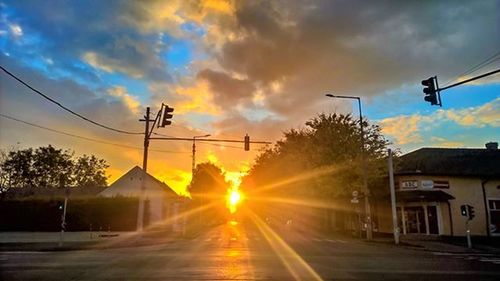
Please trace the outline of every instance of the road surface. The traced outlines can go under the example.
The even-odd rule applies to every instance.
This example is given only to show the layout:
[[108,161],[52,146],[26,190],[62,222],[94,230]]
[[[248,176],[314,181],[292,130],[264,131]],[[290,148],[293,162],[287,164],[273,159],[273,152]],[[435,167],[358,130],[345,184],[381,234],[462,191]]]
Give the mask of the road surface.
[[329,238],[316,235],[303,235],[289,231],[276,233],[264,224],[227,224],[210,230],[194,239],[176,240],[164,245],[123,248],[59,252],[0,252],[1,280],[441,280],[500,280],[500,257],[486,253],[470,255],[439,252],[430,252],[342,238]]

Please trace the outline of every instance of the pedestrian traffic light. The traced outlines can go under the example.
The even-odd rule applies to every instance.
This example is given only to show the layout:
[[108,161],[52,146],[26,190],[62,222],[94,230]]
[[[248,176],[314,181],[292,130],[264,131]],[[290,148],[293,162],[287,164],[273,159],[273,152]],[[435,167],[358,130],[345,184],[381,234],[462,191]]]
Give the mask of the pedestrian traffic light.
[[250,149],[250,138],[247,133],[246,136],[244,138],[244,149],[245,151],[249,151]]
[[435,81],[436,77],[431,77],[421,82],[424,87],[423,91],[425,94],[424,100],[431,103],[431,105],[439,105],[441,106],[440,102],[438,98],[438,94],[436,85]]
[[464,216],[466,216],[467,218],[468,214],[468,208],[467,206],[469,205],[461,205],[460,207],[461,211],[461,215]]
[[172,112],[174,111],[174,108],[171,108],[167,105],[162,104],[162,107],[160,116],[160,120],[158,124],[158,127],[164,127],[168,125],[171,125],[171,120],[170,120],[173,116]]
[[469,220],[472,220],[475,216],[475,211],[473,206],[469,205],[467,205],[467,211]]

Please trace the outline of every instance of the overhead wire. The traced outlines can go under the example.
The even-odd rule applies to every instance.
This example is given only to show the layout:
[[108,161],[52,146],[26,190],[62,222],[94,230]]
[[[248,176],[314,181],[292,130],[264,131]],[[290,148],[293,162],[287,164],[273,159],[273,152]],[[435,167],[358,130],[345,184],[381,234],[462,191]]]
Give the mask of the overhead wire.
[[[87,137],[74,134],[50,128],[33,123],[26,121],[7,115],[0,113],[0,117],[1,117],[27,125],[52,132],[68,136],[85,140],[93,142],[125,148],[142,150],[144,149],[140,147],[121,144],[106,141]],[[191,153],[187,151],[171,151],[167,150],[149,149],[149,151],[164,153]]]
[[134,132],[117,129],[100,123],[92,120],[70,109],[59,102],[55,100],[38,90],[33,87],[6,69],[2,66],[0,66],[1,69],[7,74],[16,80],[23,85],[44,98],[49,101],[55,104],[66,111],[84,120],[102,128],[116,132],[125,134],[134,135],[144,135],[144,132]]
[[443,87],[444,87],[448,86],[451,82],[461,77],[468,75],[493,63],[496,61],[500,60],[500,52],[497,52],[484,60],[468,69],[467,70],[444,83]]
[[197,139],[197,142],[205,145],[217,146],[218,147],[231,148],[240,149],[240,150],[244,148],[242,147],[234,146],[221,144],[217,144],[213,143],[205,142],[204,141],[199,139],[198,141]]

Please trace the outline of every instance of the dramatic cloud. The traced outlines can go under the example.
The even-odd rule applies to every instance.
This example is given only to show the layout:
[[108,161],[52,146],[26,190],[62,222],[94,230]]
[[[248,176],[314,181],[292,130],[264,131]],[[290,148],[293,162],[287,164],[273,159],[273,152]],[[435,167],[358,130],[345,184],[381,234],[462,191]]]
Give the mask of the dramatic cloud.
[[[447,146],[474,143],[464,136],[457,140],[443,134],[447,125],[460,130],[474,130],[474,136],[486,132],[485,138],[496,137],[492,132],[499,127],[498,75],[479,81],[470,87],[459,87],[467,92],[481,93],[481,99],[464,98],[464,94],[455,95],[454,106],[445,110],[428,109],[422,99],[420,80],[437,74],[441,84],[478,74],[463,72],[500,50],[498,1],[387,1],[307,0],[243,1],[223,0],[77,1],[56,0],[52,1],[12,1],[0,4],[0,63],[39,89],[84,115],[113,127],[142,132],[143,126],[139,121],[147,105],[154,113],[163,102],[175,107],[173,125],[158,131],[163,134],[188,137],[208,133],[215,137],[241,139],[246,132],[255,140],[277,140],[286,129],[299,127],[318,113],[351,112],[351,101],[326,99],[325,92],[362,97],[364,114],[371,120],[381,120],[383,131],[404,147],[432,144]],[[105,144],[93,146],[66,137],[56,138],[48,132],[39,132],[34,139],[29,131],[18,130],[12,121],[1,120],[1,145],[6,146],[20,142],[24,147],[52,143],[108,157],[112,165],[109,173],[120,173],[141,162],[141,137],[124,136],[103,130],[66,114],[1,73],[1,112],[94,138],[140,147],[137,149],[112,150]],[[189,143],[152,142],[152,149],[166,149],[187,154],[152,152],[151,172],[183,188],[188,183],[190,174]],[[254,145],[249,153],[238,148],[200,142],[199,160],[216,159],[234,177],[251,162],[259,147]],[[493,60],[482,72],[498,67],[498,60]]]
[[249,100],[252,98],[252,94],[255,89],[253,85],[246,80],[238,79],[230,77],[227,74],[206,69],[198,73],[198,78],[208,81],[211,89],[213,91],[214,95],[213,99],[216,104],[223,108],[233,106],[243,100]]

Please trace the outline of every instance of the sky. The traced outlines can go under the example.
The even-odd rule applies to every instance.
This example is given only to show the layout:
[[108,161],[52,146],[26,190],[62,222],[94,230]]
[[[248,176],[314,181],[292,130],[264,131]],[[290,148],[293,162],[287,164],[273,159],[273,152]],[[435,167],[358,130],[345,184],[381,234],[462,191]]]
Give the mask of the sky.
[[[364,116],[379,126],[395,148],[404,153],[423,147],[483,147],[486,142],[500,140],[500,75],[492,76],[442,92],[443,107],[432,106],[423,100],[421,80],[437,75],[440,87],[500,68],[500,1],[284,1],[181,0],[151,1],[8,1],[0,0],[0,65],[48,96],[92,120],[120,130],[143,132],[144,124],[139,121],[148,106],[155,114],[163,103],[175,108],[172,125],[154,131],[168,136],[187,137],[209,134],[213,138],[242,140],[246,133],[252,140],[274,142],[282,137],[283,132],[292,128],[303,128],[306,121],[320,113],[357,113],[357,105],[347,100],[325,98],[326,93],[361,96]],[[142,139],[140,135],[121,134],[98,127],[70,114],[39,96],[2,72],[0,76],[0,113],[50,130],[0,117],[0,148],[9,150],[51,145],[75,151],[76,155],[91,154],[106,159],[110,166],[107,172],[110,183],[136,165],[142,166]],[[191,142],[152,140],[147,170],[182,194],[191,178]],[[196,163],[211,161],[223,167],[228,179],[235,181],[250,168],[263,145],[252,145],[250,151],[244,151],[242,144],[197,143]],[[476,71],[468,72],[483,61]]]

